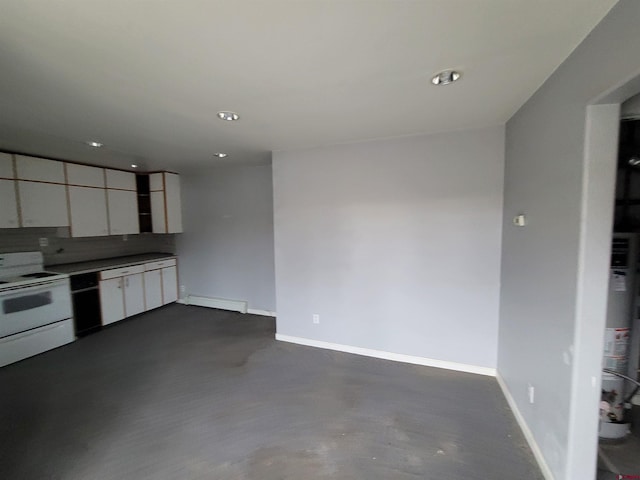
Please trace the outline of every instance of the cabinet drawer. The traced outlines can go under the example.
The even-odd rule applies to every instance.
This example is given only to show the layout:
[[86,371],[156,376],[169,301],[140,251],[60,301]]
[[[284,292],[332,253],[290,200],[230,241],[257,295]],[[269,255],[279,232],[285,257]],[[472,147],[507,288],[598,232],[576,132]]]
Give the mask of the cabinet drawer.
[[176,263],[176,259],[168,259],[166,260],[158,261],[145,264],[144,266],[146,271],[164,268],[172,266],[176,266],[177,262]]
[[134,265],[132,266],[119,268],[102,271],[100,272],[100,276],[101,280],[105,280],[114,278],[133,274],[142,273],[145,271],[144,265]]

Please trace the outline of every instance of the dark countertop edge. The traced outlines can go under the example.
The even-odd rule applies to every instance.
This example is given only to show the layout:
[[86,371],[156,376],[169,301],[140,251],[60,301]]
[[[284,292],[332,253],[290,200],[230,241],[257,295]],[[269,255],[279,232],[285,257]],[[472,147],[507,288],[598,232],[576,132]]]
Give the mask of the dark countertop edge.
[[143,254],[109,258],[64,264],[48,265],[43,268],[47,271],[72,275],[95,272],[136,265],[177,257],[177,255],[172,253],[152,253],[148,254]]

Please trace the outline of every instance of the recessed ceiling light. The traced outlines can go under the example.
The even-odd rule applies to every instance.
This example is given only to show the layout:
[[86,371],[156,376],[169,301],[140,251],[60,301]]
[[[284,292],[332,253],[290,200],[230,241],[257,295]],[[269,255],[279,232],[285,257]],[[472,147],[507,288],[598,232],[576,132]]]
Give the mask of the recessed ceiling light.
[[239,116],[237,113],[230,111],[221,111],[217,113],[218,118],[222,120],[229,121],[234,121],[239,120]]
[[138,168],[138,165],[136,164],[131,164],[131,166],[130,164],[131,168]]
[[457,71],[451,70],[447,70],[440,72],[433,76],[431,80],[432,84],[437,85],[447,85],[453,83],[461,78],[461,73]]
[[216,152],[215,154],[214,152],[214,156],[218,158],[223,158],[227,156],[227,154],[225,153],[220,152]]
[[86,144],[90,146],[95,148],[99,148],[103,146],[104,145],[100,142],[94,141],[87,141]]

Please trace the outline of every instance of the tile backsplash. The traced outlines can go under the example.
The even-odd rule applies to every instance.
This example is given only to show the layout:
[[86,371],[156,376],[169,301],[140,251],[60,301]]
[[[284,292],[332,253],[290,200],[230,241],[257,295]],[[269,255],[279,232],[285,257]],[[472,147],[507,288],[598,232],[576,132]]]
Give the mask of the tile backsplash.
[[[122,256],[156,252],[175,253],[175,234],[147,234],[79,238],[69,238],[68,228],[20,228],[16,229],[0,229],[0,253],[28,251],[43,251],[45,265],[52,265],[70,263]],[[40,239],[47,239],[48,246],[40,247]]]

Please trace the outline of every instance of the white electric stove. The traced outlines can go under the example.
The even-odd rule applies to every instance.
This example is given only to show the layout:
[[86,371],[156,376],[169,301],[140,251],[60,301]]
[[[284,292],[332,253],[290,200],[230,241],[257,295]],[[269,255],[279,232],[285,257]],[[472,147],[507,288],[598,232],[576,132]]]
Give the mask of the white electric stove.
[[46,351],[71,342],[75,339],[73,325],[69,275],[44,271],[43,257],[41,252],[0,253],[0,367]]

